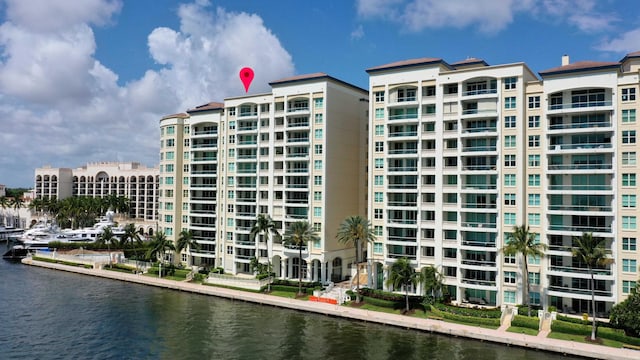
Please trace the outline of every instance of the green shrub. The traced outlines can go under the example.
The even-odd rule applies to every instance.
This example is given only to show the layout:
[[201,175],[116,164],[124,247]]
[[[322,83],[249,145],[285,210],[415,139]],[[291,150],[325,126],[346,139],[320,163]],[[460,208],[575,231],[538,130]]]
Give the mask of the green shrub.
[[131,273],[135,273],[136,269],[136,268],[131,266],[117,263],[113,263],[115,264],[111,264],[111,267],[115,269],[126,271]]
[[[528,306],[526,305],[519,305],[517,306],[518,310],[518,315],[524,316],[528,316],[529,312],[528,311]],[[537,305],[531,305],[531,314],[532,318],[533,316],[537,317],[537,311],[541,309],[541,307]]]
[[564,333],[585,336],[591,335],[591,327],[584,325],[558,320],[554,320],[551,325],[551,330],[555,332],[559,332]]
[[[298,285],[299,285],[297,280],[275,279],[274,280],[272,284],[273,285],[295,286],[297,290]],[[319,286],[321,286],[321,283],[317,282],[306,282],[302,281],[302,287],[305,288],[313,288]]]
[[640,346],[640,338],[637,338],[625,335],[624,331],[619,329],[607,328],[597,328],[597,336],[601,338],[617,341],[624,343],[633,345]]
[[207,275],[201,273],[197,273],[193,275],[193,281],[200,282],[201,282],[205,279]]
[[453,314],[465,316],[469,316],[481,318],[487,318],[500,319],[502,313],[499,308],[492,308],[488,309],[480,308],[476,308],[460,307],[451,305],[447,305],[439,303],[431,305],[441,311]]
[[[360,289],[360,294],[367,297],[385,300],[397,302],[405,302],[405,295],[397,293],[389,292],[367,288]],[[423,302],[423,296],[409,295],[409,302],[413,305],[419,304]]]
[[[401,307],[403,303],[400,303],[395,301],[380,299],[372,297],[364,296],[363,298],[365,302],[366,303],[371,305],[376,306],[387,308],[392,308],[392,309],[396,308]],[[353,296],[352,294],[352,299],[355,299],[355,292]]]
[[[589,326],[593,325],[591,320],[586,320],[586,321],[580,318],[571,317],[558,314],[556,318],[558,320],[572,323],[577,324],[587,325]],[[607,322],[604,322],[596,321],[596,326],[599,327],[615,328],[616,327],[612,324]]]
[[500,318],[483,318],[470,316],[466,316],[447,312],[440,310],[432,305],[431,310],[435,315],[443,318],[449,320],[470,324],[483,325],[487,326],[496,327],[496,328],[500,326]]
[[521,327],[526,328],[537,330],[539,330],[539,319],[537,318],[529,317],[527,316],[515,315],[511,322],[511,326]]

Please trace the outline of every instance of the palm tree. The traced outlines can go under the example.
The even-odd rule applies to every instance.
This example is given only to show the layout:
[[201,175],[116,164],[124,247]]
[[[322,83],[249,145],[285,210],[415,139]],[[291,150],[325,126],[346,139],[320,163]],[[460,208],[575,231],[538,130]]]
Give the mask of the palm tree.
[[528,259],[530,256],[535,257],[543,257],[548,245],[537,242],[536,234],[529,231],[529,226],[522,225],[520,226],[514,226],[513,232],[508,235],[507,243],[501,250],[506,255],[512,256],[521,255],[522,257],[523,271],[523,292],[522,297],[523,305],[528,305],[528,315],[531,316],[531,307],[529,299],[529,288],[530,286],[528,278]]
[[183,249],[187,249],[188,254],[192,248],[198,249],[199,245],[195,239],[194,240],[193,234],[191,230],[183,229],[180,233],[175,247],[177,253],[181,253]]
[[444,277],[442,273],[435,267],[432,265],[428,265],[430,266],[423,267],[420,272],[419,282],[423,285],[423,291],[426,296],[429,296],[433,299],[440,299],[444,282]]
[[100,244],[107,244],[108,248],[109,256],[109,266],[112,267],[111,254],[110,249],[111,245],[117,246],[118,242],[118,238],[114,235],[112,228],[110,226],[106,226],[98,236],[96,241]]
[[283,240],[285,245],[294,246],[299,249],[299,288],[298,295],[302,296],[302,253],[303,247],[310,242],[319,240],[318,236],[311,225],[306,221],[298,221],[293,223],[292,223],[286,231]]
[[[2,208],[3,212],[3,220],[5,220],[6,214],[5,216],[5,211],[9,206],[10,208],[10,200],[5,196],[1,196],[0,199],[0,207]],[[9,225],[5,223],[4,225]]]
[[593,237],[592,233],[583,233],[582,236],[573,238],[575,246],[572,250],[573,256],[586,265],[590,274],[591,278],[590,284],[592,301],[591,307],[592,311],[592,327],[591,340],[596,340],[595,294],[595,288],[594,269],[602,267],[613,263],[613,259],[609,258],[607,250],[605,248],[605,239],[601,237]]
[[159,268],[159,277],[161,277],[162,271],[161,267],[164,260],[164,256],[167,250],[175,251],[175,247],[172,241],[167,238],[164,232],[156,232],[153,236],[149,247],[146,254],[146,258],[156,258],[160,257]]
[[124,226],[124,233],[121,239],[121,243],[124,248],[128,242],[131,246],[134,252],[134,255],[136,259],[136,272],[137,270],[138,259],[137,252],[136,248],[142,244],[142,240],[141,235],[142,231],[141,229],[137,229],[133,223],[130,223]]
[[[250,238],[255,239],[259,234],[264,233],[265,235],[265,240],[267,244],[267,269],[269,276],[269,281],[267,284],[267,292],[270,292],[271,288],[271,275],[272,271],[271,266],[271,250],[273,246],[272,243],[272,237],[269,235],[273,233],[275,236],[279,236],[276,226],[272,218],[267,214],[259,214],[250,232]],[[258,241],[256,241],[256,249],[258,248]],[[256,260],[258,258],[258,254],[256,250]]]
[[17,224],[14,223],[14,227],[19,228],[21,227],[20,220],[20,214],[19,210],[23,207],[24,203],[24,199],[20,197],[14,197],[12,201],[11,200],[11,205],[16,213],[16,217],[15,217]]
[[357,215],[347,217],[340,225],[338,230],[337,237],[338,241],[345,244],[354,244],[356,255],[356,303],[360,302],[360,269],[359,265],[360,261],[361,247],[363,242],[369,243],[375,241],[376,237],[369,221],[361,216]]
[[420,279],[420,274],[414,270],[406,256],[398,259],[391,265],[388,279],[387,280],[387,286],[391,286],[395,289],[400,289],[404,286],[405,294],[405,313],[409,311],[409,307],[408,292],[411,285],[416,286]]

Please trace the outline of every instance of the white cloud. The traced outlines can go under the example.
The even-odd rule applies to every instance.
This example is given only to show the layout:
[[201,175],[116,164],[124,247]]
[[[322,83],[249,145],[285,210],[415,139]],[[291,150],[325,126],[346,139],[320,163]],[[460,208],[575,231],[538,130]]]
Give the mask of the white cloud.
[[177,15],[180,20],[180,29],[161,27],[150,32],[147,45],[150,55],[160,66],[157,70],[148,69],[141,78],[130,80],[123,86],[118,86],[118,75],[101,63],[95,56],[97,47],[92,26],[107,24],[117,25],[112,18],[122,8],[119,0],[54,1],[46,0],[6,0],[4,22],[0,26],[0,133],[4,156],[0,157],[0,182],[12,186],[28,186],[33,183],[33,169],[49,164],[55,167],[74,167],[95,161],[139,161],[148,165],[157,165],[159,137],[158,120],[165,115],[183,111],[209,101],[220,101],[229,96],[244,94],[244,89],[238,77],[239,69],[245,66],[252,66],[257,74],[249,92],[269,91],[268,82],[295,73],[291,57],[259,17],[252,14],[227,12],[223,9],[210,9],[208,1],[200,0],[179,7]]
[[630,31],[623,33],[618,37],[602,41],[596,48],[599,50],[606,51],[621,53],[628,53],[638,51],[639,46],[640,42],[640,28],[637,28]]
[[364,30],[362,25],[360,25],[357,27],[351,32],[350,37],[353,40],[357,40],[363,38],[365,34],[364,31]]

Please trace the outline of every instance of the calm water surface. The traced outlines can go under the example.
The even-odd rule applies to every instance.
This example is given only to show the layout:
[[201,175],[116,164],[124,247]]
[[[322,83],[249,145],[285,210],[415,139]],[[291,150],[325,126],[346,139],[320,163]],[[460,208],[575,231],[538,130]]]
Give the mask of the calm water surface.
[[12,263],[0,259],[0,359],[324,359],[447,359],[510,359],[572,359],[567,357],[463,339],[405,330],[252,304],[67,273]]

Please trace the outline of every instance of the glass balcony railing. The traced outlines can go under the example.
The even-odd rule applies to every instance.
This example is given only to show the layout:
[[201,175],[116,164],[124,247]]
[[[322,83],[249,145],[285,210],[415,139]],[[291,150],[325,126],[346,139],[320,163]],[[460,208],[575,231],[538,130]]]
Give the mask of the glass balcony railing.
[[597,107],[612,106],[612,101],[587,101],[583,102],[579,102],[564,104],[552,104],[548,106],[548,110],[552,110],[571,109],[589,107]]
[[586,211],[607,212],[611,212],[613,207],[609,206],[600,206],[578,205],[550,205],[548,210],[569,211]]
[[605,122],[589,122],[575,123],[571,123],[553,124],[549,125],[549,130],[560,130],[567,129],[590,128],[594,128],[611,127],[612,123],[607,121]]
[[[589,269],[587,268],[572,267],[564,266],[555,266],[551,265],[553,266],[549,266],[549,270],[552,271],[564,272],[569,273],[590,274]],[[593,270],[595,275],[612,275],[612,271],[609,269],[595,269]]]
[[552,164],[548,165],[548,170],[609,170],[613,168],[611,163],[606,164]]
[[557,231],[566,231],[584,233],[589,233],[593,232],[602,233],[611,233],[611,226],[583,226],[561,225],[550,225],[548,230]]
[[489,89],[479,89],[466,91],[462,92],[462,96],[472,96],[479,95],[494,94],[498,93],[496,88],[491,88]]
[[611,190],[614,188],[610,185],[606,185],[601,185],[549,185],[549,190],[559,190],[580,191],[594,191]]
[[462,245],[468,246],[483,247],[495,247],[496,245],[495,241],[488,241],[490,242],[484,241],[483,241],[463,240],[462,241]]
[[584,143],[582,144],[568,144],[550,145],[548,150],[565,150],[586,149],[599,149],[612,148],[612,143]]
[[[547,288],[551,291],[563,292],[571,295],[575,294],[586,295],[591,295],[591,290],[578,288],[559,286],[550,286]],[[593,295],[598,296],[609,297],[613,296],[611,290],[595,290]]]

